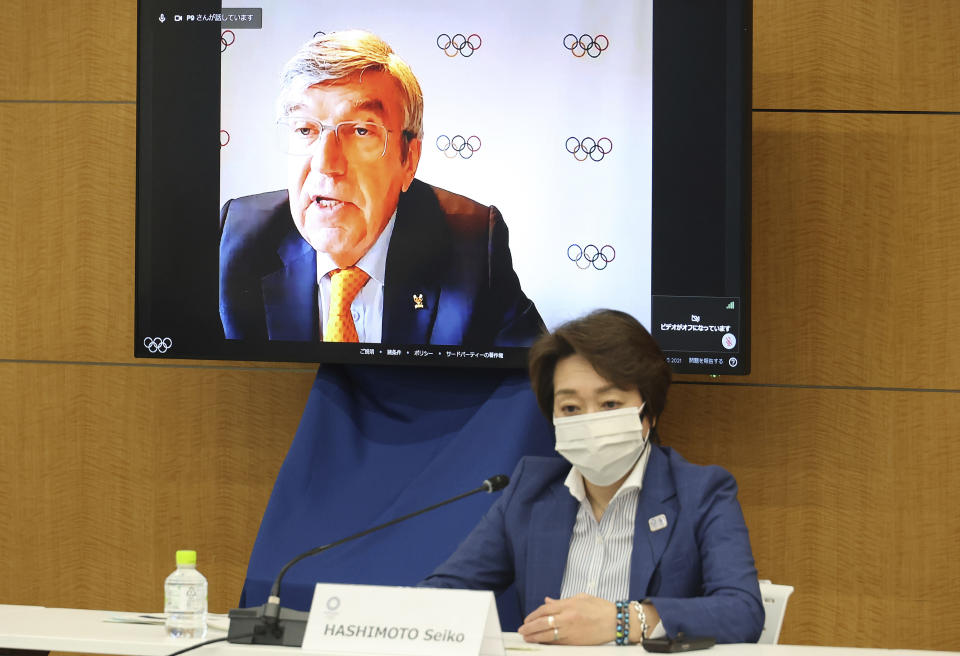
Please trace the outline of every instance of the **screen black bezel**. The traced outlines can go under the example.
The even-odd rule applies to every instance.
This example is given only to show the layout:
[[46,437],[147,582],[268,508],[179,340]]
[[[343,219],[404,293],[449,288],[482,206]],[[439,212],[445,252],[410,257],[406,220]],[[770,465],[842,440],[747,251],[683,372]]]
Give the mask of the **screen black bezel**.
[[[157,0],[138,0],[138,45],[135,357],[292,362],[329,362],[476,367],[525,367],[526,348],[499,349],[503,359],[399,357],[372,357],[361,352],[364,345],[241,342],[224,339],[217,312],[217,259],[209,256],[211,244],[219,243],[218,223],[185,216],[184,207],[218,209],[220,74],[219,23],[196,24],[190,30],[156,29],[158,13],[220,13],[223,5]],[[652,244],[652,296],[739,298],[738,366],[692,366],[691,351],[664,351],[677,373],[746,374],[750,369],[750,227],[752,71],[752,0],[655,0],[653,10],[654,54]],[[144,337],[178,334],[177,348],[167,353],[149,352]],[[379,352],[391,347],[409,351],[421,345],[374,345]],[[171,262],[161,272],[156,262]]]

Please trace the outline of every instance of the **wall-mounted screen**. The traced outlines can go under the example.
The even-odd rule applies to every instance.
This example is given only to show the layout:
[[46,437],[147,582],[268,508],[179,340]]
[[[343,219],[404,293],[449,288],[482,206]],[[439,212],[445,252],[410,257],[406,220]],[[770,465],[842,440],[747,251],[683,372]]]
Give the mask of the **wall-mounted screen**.
[[366,3],[266,0],[250,7],[159,0],[139,0],[136,355],[142,357],[507,367],[524,367],[527,346],[541,332],[596,308],[616,308],[634,315],[650,329],[677,372],[742,374],[749,372],[750,99],[752,8],[750,0],[563,0],[549,2],[429,0],[411,3],[375,0]]

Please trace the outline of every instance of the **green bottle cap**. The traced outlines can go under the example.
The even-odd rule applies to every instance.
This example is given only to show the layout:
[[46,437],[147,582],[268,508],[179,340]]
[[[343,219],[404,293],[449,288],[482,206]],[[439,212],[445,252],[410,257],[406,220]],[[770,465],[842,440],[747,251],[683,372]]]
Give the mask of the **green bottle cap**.
[[196,565],[197,555],[195,550],[178,550],[176,553],[176,562],[178,566],[183,565]]

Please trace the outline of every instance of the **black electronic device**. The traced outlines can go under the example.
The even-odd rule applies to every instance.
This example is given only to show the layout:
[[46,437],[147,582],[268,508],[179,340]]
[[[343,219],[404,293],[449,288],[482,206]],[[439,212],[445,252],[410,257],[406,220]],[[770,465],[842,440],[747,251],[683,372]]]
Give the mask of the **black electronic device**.
[[648,638],[643,640],[643,646],[646,651],[660,653],[673,653],[707,649],[716,644],[716,639],[712,637],[702,637],[686,636],[681,632],[674,638],[665,637],[659,638]]
[[[136,357],[355,363],[498,368],[524,368],[528,344],[538,333],[527,323],[515,334],[510,312],[496,314],[499,333],[470,331],[473,319],[506,302],[497,281],[514,273],[548,329],[600,307],[627,311],[647,326],[677,373],[746,374],[750,371],[750,313],[752,0],[558,0],[549,6],[506,0],[408,3],[398,12],[394,0],[373,0],[364,4],[273,0],[261,7],[238,8],[203,0],[139,0],[138,41],[135,350]],[[318,265],[277,268],[291,245],[276,233],[283,226],[301,247],[292,219],[274,218],[261,235],[230,238],[221,221],[222,208],[271,206],[271,218],[286,211],[291,154],[276,147],[280,70],[297,49],[315,36],[359,27],[378,34],[409,64],[424,91],[423,137],[417,179],[497,208],[509,230],[509,261],[501,247],[486,279],[471,267],[483,268],[485,248],[447,247],[443,266],[435,265],[437,231],[410,229],[409,213],[398,212],[385,267],[423,270],[415,285],[398,284],[406,276],[384,276],[382,313],[371,300],[369,340],[350,344],[319,341],[324,292]],[[247,326],[227,337],[233,319]],[[244,257],[230,259],[242,242]]]
[[320,546],[298,555],[287,563],[277,575],[266,604],[251,608],[231,609],[229,613],[228,641],[240,644],[256,644],[298,647],[302,645],[309,613],[280,606],[280,590],[283,577],[290,568],[299,561],[345,543],[481,492],[492,493],[503,489],[509,482],[509,477],[501,473],[484,480],[481,486],[438,503],[325,545]]

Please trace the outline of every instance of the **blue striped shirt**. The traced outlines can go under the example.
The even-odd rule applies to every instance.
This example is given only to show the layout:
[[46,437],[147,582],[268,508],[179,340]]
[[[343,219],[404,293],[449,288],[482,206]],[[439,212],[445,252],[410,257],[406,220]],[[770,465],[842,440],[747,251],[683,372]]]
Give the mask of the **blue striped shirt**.
[[625,600],[629,594],[630,567],[636,510],[649,451],[647,447],[611,500],[599,521],[595,517],[584,486],[583,476],[574,465],[564,482],[571,494],[580,504],[572,534],[561,589],[561,597],[565,598],[580,593],[587,593],[610,601]]
[[[571,537],[561,589],[561,598],[567,598],[580,593],[587,593],[613,602],[629,599],[630,568],[637,507],[650,448],[648,444],[638,461],[614,495],[599,521],[595,517],[591,504],[587,498],[582,474],[574,465],[564,482],[571,494],[580,504]],[[666,634],[661,621],[650,632],[649,637],[659,637]]]

